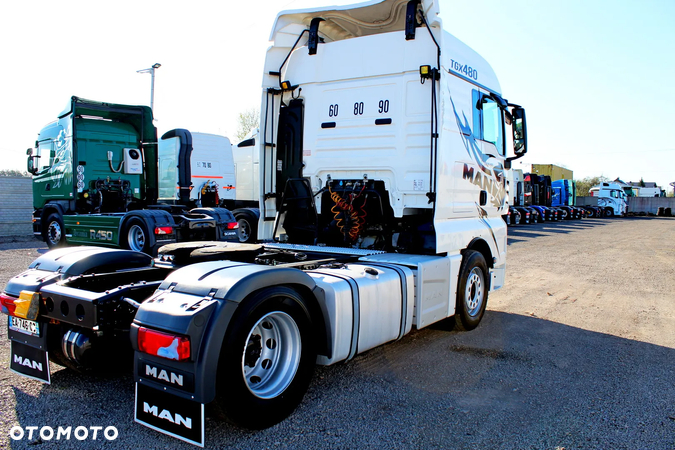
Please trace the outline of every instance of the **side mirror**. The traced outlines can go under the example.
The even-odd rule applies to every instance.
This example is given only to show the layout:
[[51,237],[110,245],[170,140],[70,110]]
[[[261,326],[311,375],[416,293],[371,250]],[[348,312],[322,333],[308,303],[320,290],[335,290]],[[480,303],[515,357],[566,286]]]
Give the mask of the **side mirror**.
[[512,122],[514,154],[518,157],[523,156],[527,151],[527,139],[526,120],[525,111],[522,107],[514,106],[512,112]]
[[37,158],[39,158],[39,155],[33,155],[33,150],[34,149],[30,148],[26,151],[27,157],[28,155],[27,162],[27,172],[32,174],[34,175],[38,172],[37,165]]

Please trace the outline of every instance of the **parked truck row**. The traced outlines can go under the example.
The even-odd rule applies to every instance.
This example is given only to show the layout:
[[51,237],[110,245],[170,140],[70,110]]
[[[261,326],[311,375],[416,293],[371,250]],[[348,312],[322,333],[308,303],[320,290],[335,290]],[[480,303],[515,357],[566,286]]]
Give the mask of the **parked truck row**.
[[[9,315],[10,367],[19,374],[50,382],[49,360],[76,370],[97,370],[133,351],[136,422],[203,447],[205,405],[211,403],[219,414],[244,428],[261,429],[279,422],[294,411],[310,384],[315,365],[335,364],[442,320],[451,320],[459,330],[471,330],[481,323],[490,293],[504,285],[508,230],[502,216],[509,208],[506,185],[512,161],[527,153],[525,110],[504,98],[494,71],[482,57],[444,30],[438,3],[432,0],[373,0],[357,5],[281,12],[275,21],[264,65],[259,136],[240,147],[256,154],[258,197],[257,244],[218,240],[174,242],[157,249],[157,258],[137,251],[86,246],[54,249],[33,262],[27,271],[11,279],[0,298],[2,312]],[[134,130],[142,136],[122,146],[126,149],[95,162],[82,144],[65,153],[54,153],[44,184],[62,172],[65,230],[78,230],[77,225],[91,217],[116,217],[111,239],[120,242],[120,224],[127,215],[140,210],[155,229],[171,225],[174,234],[203,214],[216,221],[208,232],[233,219],[216,207],[187,209],[195,199],[180,181],[175,209],[159,206],[157,171],[148,164],[157,148],[148,111],[142,108]],[[73,102],[67,125],[81,128],[92,105]],[[178,131],[166,137],[177,150],[186,145],[187,136]],[[108,174],[111,169],[145,178],[146,182]],[[216,196],[208,188],[198,193],[201,202]],[[73,186],[68,186],[68,171],[82,175]],[[102,120],[115,123],[115,111]],[[118,211],[134,203],[139,209]]]
[[597,197],[597,205],[576,206],[576,184],[573,180],[563,179],[551,181],[551,176],[526,173],[515,169],[510,171],[507,183],[508,196],[510,204],[508,211],[502,216],[508,225],[516,225],[531,224],[544,221],[577,220],[587,217],[612,217],[625,215],[627,208],[627,202],[625,194],[619,185],[615,183],[604,183],[591,189],[591,195]]

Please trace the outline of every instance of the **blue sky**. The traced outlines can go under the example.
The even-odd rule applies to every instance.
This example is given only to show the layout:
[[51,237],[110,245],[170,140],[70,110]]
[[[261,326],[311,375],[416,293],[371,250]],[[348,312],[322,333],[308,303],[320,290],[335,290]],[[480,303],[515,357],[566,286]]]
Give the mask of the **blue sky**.
[[[319,0],[227,2],[138,1],[118,0],[113,7],[101,8],[98,2],[65,0],[61,2],[16,2],[0,15],[0,38],[3,42],[0,122],[6,127],[0,147],[1,169],[25,169],[25,149],[33,146],[37,132],[66,106],[71,95],[117,103],[149,104],[150,76],[135,73],[159,61],[155,90],[155,111],[160,134],[175,127],[234,136],[238,112],[259,105],[262,64],[272,22],[279,9],[352,2]],[[531,163],[563,165],[575,171],[575,178],[599,175],[631,181],[655,181],[664,188],[675,179],[675,24],[675,0],[615,1],[478,0],[461,1],[440,0],[445,28],[480,53],[494,67],[506,98],[527,108],[530,153],[514,166],[528,171]]]
[[[481,0],[472,2],[442,2],[445,28],[471,46],[489,61],[499,77],[505,97],[527,108],[530,151],[522,161],[524,166],[534,163],[563,165],[573,170],[576,178],[598,175],[635,181],[655,181],[664,187],[675,179],[675,117],[673,107],[675,100],[675,1],[635,1],[512,1]],[[465,19],[472,16],[483,17],[479,25]]]

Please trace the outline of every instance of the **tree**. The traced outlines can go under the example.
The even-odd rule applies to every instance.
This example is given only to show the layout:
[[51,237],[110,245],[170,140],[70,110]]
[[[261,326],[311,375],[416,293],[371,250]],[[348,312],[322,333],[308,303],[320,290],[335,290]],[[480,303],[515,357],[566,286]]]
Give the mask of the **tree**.
[[239,113],[238,118],[238,126],[236,134],[237,141],[242,141],[250,132],[259,126],[259,111],[255,108],[251,108]]
[[30,176],[29,172],[12,169],[6,170],[8,169],[2,169],[4,170],[0,170],[0,176],[7,177],[26,177],[26,178],[30,177]]
[[592,187],[600,184],[604,182],[608,182],[610,180],[603,176],[598,176],[594,177],[587,177],[581,180],[576,180],[576,196],[589,196],[589,191]]

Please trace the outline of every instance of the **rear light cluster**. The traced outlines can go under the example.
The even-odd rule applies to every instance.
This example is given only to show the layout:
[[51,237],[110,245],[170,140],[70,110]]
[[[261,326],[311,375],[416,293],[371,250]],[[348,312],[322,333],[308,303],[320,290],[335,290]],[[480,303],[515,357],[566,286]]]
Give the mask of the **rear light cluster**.
[[230,223],[226,223],[226,229],[231,230],[240,228],[239,227],[238,222],[228,222]]
[[144,327],[140,327],[138,333],[138,346],[140,351],[152,355],[168,359],[180,361],[186,360],[190,358],[190,341],[188,337],[184,336],[175,335],[150,329]]
[[170,226],[164,226],[160,227],[155,227],[154,232],[155,235],[164,235],[173,234],[173,228]]
[[40,297],[39,293],[28,291],[21,291],[19,298],[10,296],[5,293],[0,293],[0,311],[5,314],[31,320],[36,320],[39,311]]

